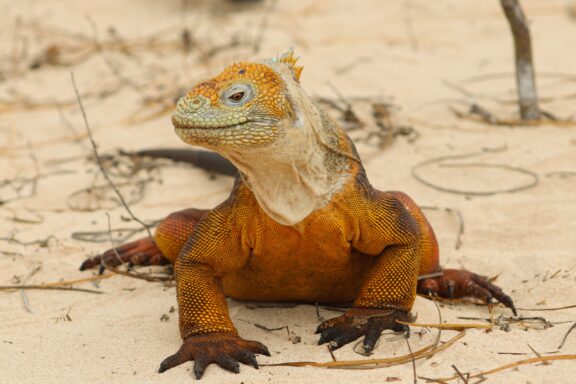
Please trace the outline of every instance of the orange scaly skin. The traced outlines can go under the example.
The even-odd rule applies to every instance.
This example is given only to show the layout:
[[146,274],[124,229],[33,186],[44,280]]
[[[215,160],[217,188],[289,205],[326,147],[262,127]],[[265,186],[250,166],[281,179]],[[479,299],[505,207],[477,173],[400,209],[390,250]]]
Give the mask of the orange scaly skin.
[[[229,67],[220,75],[195,87],[179,102],[173,120],[177,133],[184,141],[216,150],[235,164],[240,171],[230,198],[210,211],[190,209],[172,214],[159,225],[154,240],[148,238],[120,247],[120,259],[132,262],[135,255],[156,260],[159,253],[175,265],[181,337],[185,340],[179,351],[162,362],[160,372],[191,360],[195,361],[194,373],[200,379],[207,364],[214,363],[238,373],[240,362],[258,367],[254,354],[269,354],[262,344],[240,338],[229,316],[225,296],[250,301],[353,302],[352,308],[341,316],[319,325],[320,343],[329,342],[333,350],[364,335],[364,349],[371,352],[382,330],[408,331],[408,327],[398,324],[396,320],[411,321],[410,313],[417,291],[451,297],[472,296],[488,301],[493,297],[513,309],[512,300],[497,287],[472,273],[458,270],[444,270],[442,276],[418,280],[418,276],[442,271],[438,262],[438,245],[432,229],[421,211],[409,197],[400,192],[380,192],[370,185],[353,144],[340,127],[315,106],[299,87],[300,67],[296,67],[292,53],[264,63],[238,63]],[[94,266],[102,260],[116,265],[119,261],[108,251],[102,257],[87,260],[82,268]]]

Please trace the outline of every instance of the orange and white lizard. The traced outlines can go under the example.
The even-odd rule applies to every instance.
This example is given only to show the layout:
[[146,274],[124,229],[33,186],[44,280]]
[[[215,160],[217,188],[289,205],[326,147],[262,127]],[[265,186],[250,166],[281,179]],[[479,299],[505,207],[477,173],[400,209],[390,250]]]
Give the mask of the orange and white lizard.
[[[189,209],[171,214],[159,226],[153,236],[117,248],[121,260],[150,264],[175,263],[180,332],[184,342],[177,353],[165,359],[160,366],[160,373],[187,361],[195,361],[194,371],[197,378],[201,377],[207,365],[215,363],[228,370],[239,372],[239,362],[259,367],[254,354],[269,354],[267,348],[259,342],[246,340],[239,336],[229,316],[225,297],[255,301],[284,301],[316,303],[353,302],[352,307],[341,316],[325,321],[318,327],[319,343],[329,343],[334,350],[363,336],[364,350],[371,351],[383,330],[407,331],[408,327],[396,321],[411,321],[410,313],[417,292],[445,297],[474,297],[489,303],[493,297],[515,312],[512,299],[487,280],[467,271],[441,268],[438,259],[438,245],[433,231],[418,206],[403,192],[380,192],[370,184],[354,145],[342,128],[308,97],[299,82],[302,67],[296,66],[292,51],[261,63],[243,62],[231,65],[215,78],[199,83],[178,102],[172,120],[177,134],[183,141],[216,151],[234,164],[239,171],[234,188],[227,200],[212,210]],[[116,266],[117,255],[111,250],[85,262],[82,269],[98,265],[102,260]],[[424,277],[435,272],[437,277]]]

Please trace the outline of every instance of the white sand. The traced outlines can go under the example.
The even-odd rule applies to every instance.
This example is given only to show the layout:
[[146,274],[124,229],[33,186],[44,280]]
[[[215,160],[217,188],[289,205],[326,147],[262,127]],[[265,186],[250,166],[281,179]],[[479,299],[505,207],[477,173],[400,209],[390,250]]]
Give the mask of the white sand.
[[[463,100],[471,100],[446,85],[444,80],[459,84],[476,93],[499,99],[514,99],[514,83],[511,75],[474,83],[462,83],[468,77],[511,71],[513,54],[508,28],[497,1],[314,1],[280,2],[272,13],[258,55],[247,49],[229,50],[200,66],[194,49],[188,59],[173,50],[158,55],[138,54],[133,58],[115,53],[98,54],[73,67],[82,93],[119,83],[106,61],[112,62],[122,75],[142,84],[144,80],[166,82],[172,76],[185,86],[214,74],[233,59],[269,57],[292,46],[303,59],[303,85],[311,94],[334,97],[329,81],[347,97],[378,96],[391,100],[402,109],[393,117],[398,124],[413,126],[421,135],[414,144],[401,137],[385,152],[365,143],[359,145],[371,181],[378,189],[407,191],[420,205],[459,209],[466,227],[460,249],[453,248],[459,222],[446,211],[426,211],[441,242],[442,265],[466,268],[485,275],[499,275],[498,284],[511,294],[519,308],[555,307],[576,304],[576,176],[554,173],[562,171],[576,172],[576,127],[546,126],[509,128],[484,125],[457,119],[447,107],[449,101],[464,109]],[[192,380],[191,363],[157,375],[159,362],[180,347],[176,313],[168,312],[176,303],[175,289],[117,276],[99,282],[103,295],[56,291],[25,291],[32,313],[27,312],[19,292],[0,292],[0,383],[127,382],[185,382]],[[52,160],[91,154],[88,140],[71,140],[85,131],[77,107],[36,109],[5,109],[0,104],[0,179],[36,174],[28,145],[38,160],[41,177],[35,195],[0,206],[0,237],[13,236],[22,242],[51,238],[46,247],[0,242],[0,284],[15,284],[40,265],[41,269],[26,282],[34,284],[92,276],[76,270],[83,259],[109,246],[72,240],[71,232],[106,230],[108,211],[114,228],[138,226],[121,220],[127,214],[119,207],[86,212],[73,211],[66,203],[72,193],[91,186],[98,168],[83,158],[56,164]],[[110,25],[125,39],[135,39],[166,28],[189,26],[204,48],[227,41],[235,30],[241,40],[257,36],[264,11],[257,7],[225,13],[222,1],[191,1],[184,15],[179,1],[70,1],[16,2],[0,1],[0,39],[1,71],[10,74],[13,54],[27,48],[30,56],[54,41],[53,35],[35,38],[29,26],[16,27],[16,16],[28,23],[56,26],[93,36],[89,16],[103,40]],[[419,376],[439,378],[453,375],[452,363],[462,372],[478,372],[533,355],[528,344],[541,354],[555,351],[571,323],[563,323],[544,330],[527,330],[513,323],[509,332],[472,330],[451,348],[415,365]],[[436,191],[417,182],[410,174],[411,166],[433,157],[479,152],[484,148],[504,148],[468,161],[522,167],[538,174],[541,182],[534,188],[516,193],[472,198]],[[230,302],[231,315],[242,336],[264,342],[272,351],[272,358],[259,357],[260,363],[331,360],[325,346],[317,346],[313,331],[318,324],[314,307],[250,309],[246,303]],[[525,9],[531,20],[541,97],[549,98],[574,93],[576,86],[576,19],[569,16],[565,1],[525,0]],[[126,123],[127,118],[148,109],[140,101],[149,88],[139,91],[125,87],[107,98],[85,98],[86,109],[101,151],[182,145],[173,133],[167,113],[138,125]],[[150,221],[187,206],[212,207],[227,196],[233,180],[221,176],[211,180],[205,172],[183,166],[167,166],[152,174],[163,182],[148,183],[145,198],[131,207],[140,218]],[[373,370],[329,370],[318,368],[262,367],[259,371],[243,366],[240,376],[209,366],[204,383],[385,382],[389,377],[412,383],[411,364]],[[35,100],[73,100],[69,69],[47,67],[0,83],[0,101],[14,100],[14,90]],[[523,176],[498,170],[432,168],[425,176],[448,187],[463,189],[508,188],[527,180]],[[530,365],[489,376],[488,383],[572,383],[576,374],[575,361],[559,361],[548,366]],[[487,318],[487,308],[470,305],[452,305],[441,308],[446,321],[463,322],[458,316]],[[407,354],[405,340],[385,336],[373,357],[380,358]],[[545,102],[541,107],[561,117],[575,116],[575,97]],[[549,312],[519,311],[522,316],[543,316],[552,323],[576,320],[575,308]],[[419,298],[413,308],[421,322],[438,322],[434,303]],[[479,98],[481,104],[502,118],[515,118],[514,106]],[[409,339],[414,351],[434,342],[435,329]],[[270,327],[288,326],[302,341],[292,344],[284,331],[267,332],[254,326],[253,322]],[[339,360],[361,358],[348,345],[335,353]],[[576,353],[576,332],[569,337],[559,354]],[[0,199],[9,199],[10,189],[0,189]],[[494,316],[509,315],[509,311],[497,307]],[[321,309],[321,316],[328,318],[338,314]],[[570,73],[573,78],[554,77],[553,73]],[[75,286],[94,290],[90,282]],[[456,334],[447,330],[444,340]],[[526,353],[517,356],[498,352]],[[167,312],[169,321],[159,320]]]

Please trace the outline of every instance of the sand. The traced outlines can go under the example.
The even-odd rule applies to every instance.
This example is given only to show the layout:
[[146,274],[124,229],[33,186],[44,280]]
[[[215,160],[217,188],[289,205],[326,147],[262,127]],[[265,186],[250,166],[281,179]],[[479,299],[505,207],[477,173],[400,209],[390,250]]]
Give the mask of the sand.
[[[400,135],[384,150],[363,137],[375,126],[368,109],[354,103],[367,126],[354,134],[372,184],[383,190],[403,190],[425,208],[440,240],[443,266],[466,268],[487,276],[498,276],[498,284],[511,294],[519,308],[540,309],[576,305],[576,125],[545,124],[535,127],[503,127],[457,119],[449,106],[465,111],[474,101],[502,119],[515,119],[512,42],[497,1],[304,1],[231,7],[222,1],[130,1],[49,1],[0,2],[0,180],[38,177],[34,190],[32,183],[0,185],[0,265],[0,284],[38,284],[96,276],[94,272],[78,272],[79,263],[110,246],[105,234],[100,244],[77,240],[72,233],[107,230],[107,212],[113,228],[139,228],[137,223],[126,221],[127,213],[113,201],[91,200],[78,191],[105,183],[94,163],[87,158],[91,152],[69,77],[73,70],[101,153],[165,146],[182,147],[159,103],[144,102],[157,97],[170,107],[178,91],[214,74],[233,60],[266,58],[293,46],[305,66],[301,84],[314,96],[336,98],[333,86],[350,101],[366,97],[395,104],[393,124],[415,128],[419,137],[414,141]],[[77,283],[73,287],[98,290],[105,294],[38,290],[0,292],[0,383],[183,382],[193,380],[190,363],[158,375],[159,362],[179,348],[175,288],[116,275],[96,283]],[[495,306],[492,315],[509,329],[471,330],[450,348],[416,364],[417,376],[437,378],[454,375],[454,365],[462,372],[475,373],[535,355],[529,346],[542,355],[576,354],[576,332],[570,335],[559,352],[559,343],[576,319],[576,308],[543,312],[519,309],[520,316],[546,319],[509,323],[509,310]],[[531,23],[542,108],[561,118],[575,117],[576,64],[574,3],[564,1],[523,0]],[[313,333],[319,321],[314,306],[257,308],[252,304],[230,301],[231,316],[242,337],[259,340],[269,347],[273,357],[258,357],[261,364],[294,361],[331,361],[331,356]],[[140,219],[151,222],[184,207],[213,207],[227,196],[233,180],[181,165],[163,163],[162,167],[136,173],[130,180],[145,183],[143,198],[130,205]],[[244,365],[237,376],[210,365],[204,383],[414,382],[412,364],[369,370],[336,370],[319,368],[263,367],[258,371]],[[484,196],[469,196],[439,191],[416,181],[410,169],[430,158],[484,152],[460,162],[505,165],[532,172],[528,174],[497,168],[429,166],[418,170],[425,179],[448,188],[472,191],[512,189],[539,178],[537,186],[522,191]],[[492,383],[572,383],[576,373],[575,361],[557,361],[549,365],[533,364],[487,376]],[[174,42],[184,27],[190,28],[193,41],[188,55],[166,43],[159,47],[124,53],[108,49],[84,56],[73,47],[91,45],[94,38],[110,42],[112,26],[117,40],[131,43],[166,29],[165,39]],[[490,316],[486,307],[469,304],[442,304],[443,321],[479,323]],[[387,358],[409,353],[403,338],[385,334],[372,358]],[[69,65],[28,67],[51,43],[59,46]],[[410,345],[414,352],[433,343],[438,330],[414,327]],[[413,310],[420,322],[439,322],[434,303],[418,297]],[[349,345],[335,352],[337,360],[362,359]],[[134,197],[141,190],[133,185],[120,187],[127,196]],[[321,318],[335,317],[339,312],[320,308]],[[459,226],[458,211],[465,225],[456,248]],[[253,324],[274,328],[286,326],[291,330],[266,331]],[[241,45],[210,52],[214,46],[229,46],[232,40]],[[442,341],[457,335],[455,331],[443,331]],[[118,184],[128,179],[114,176]],[[456,91],[454,84],[469,92]]]

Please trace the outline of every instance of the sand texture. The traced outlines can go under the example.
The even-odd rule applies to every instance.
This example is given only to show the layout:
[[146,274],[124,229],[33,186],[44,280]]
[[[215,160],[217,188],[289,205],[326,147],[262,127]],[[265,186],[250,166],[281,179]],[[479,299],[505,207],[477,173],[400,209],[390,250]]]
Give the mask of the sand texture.
[[[173,134],[169,113],[179,94],[236,60],[268,58],[293,46],[304,68],[302,83],[308,93],[342,107],[348,102],[363,125],[345,122],[357,144],[372,184],[380,190],[403,190],[424,208],[440,241],[442,265],[498,277],[497,281],[514,299],[524,320],[513,319],[506,308],[494,306],[491,329],[471,329],[450,348],[414,363],[418,377],[447,378],[459,372],[473,374],[526,358],[576,354],[576,329],[560,347],[564,335],[576,321],[576,308],[541,310],[576,305],[576,123],[563,121],[529,126],[481,123],[467,114],[472,104],[488,110],[494,122],[512,123],[517,119],[512,40],[498,1],[419,0],[395,1],[303,0],[232,5],[225,1],[56,1],[1,1],[0,6],[0,202],[0,285],[34,285],[94,277],[95,271],[78,272],[82,260],[109,248],[108,215],[115,240],[140,227],[119,204],[96,165],[70,79],[73,70],[99,150],[115,182],[137,217],[149,223],[186,207],[211,208],[226,198],[234,181],[230,177],[212,175],[200,169],[166,161],[131,161],[117,152],[159,147],[187,147]],[[105,278],[68,285],[103,293],[53,290],[0,290],[0,383],[178,383],[194,381],[190,362],[160,375],[156,372],[161,361],[180,347],[175,287],[106,273]],[[560,119],[576,119],[576,5],[564,0],[524,0],[523,4],[531,23],[541,107]],[[258,358],[261,364],[301,361],[332,362],[327,346],[318,346],[314,331],[320,320],[340,314],[329,308],[306,305],[261,307],[254,304],[230,301],[231,316],[242,337],[266,343],[273,356]],[[211,365],[206,372],[203,383],[414,383],[412,363],[377,369],[351,370],[304,367],[242,367],[238,376]],[[573,383],[576,379],[575,360],[526,365],[486,376],[488,383]],[[443,322],[491,324],[488,308],[470,303],[440,304]],[[403,337],[385,333],[371,358],[389,358],[409,354]],[[413,327],[409,345],[414,352],[434,343],[438,329]],[[419,322],[438,323],[434,302],[419,297],[413,309]],[[349,345],[333,353],[337,360],[365,360]],[[330,113],[342,121],[343,112],[327,104]],[[373,118],[374,105],[391,116]],[[444,342],[458,334],[446,329],[441,336]],[[449,192],[430,187],[415,178],[414,173],[426,181]],[[376,123],[394,127],[394,136]],[[132,239],[146,235],[140,230]]]

